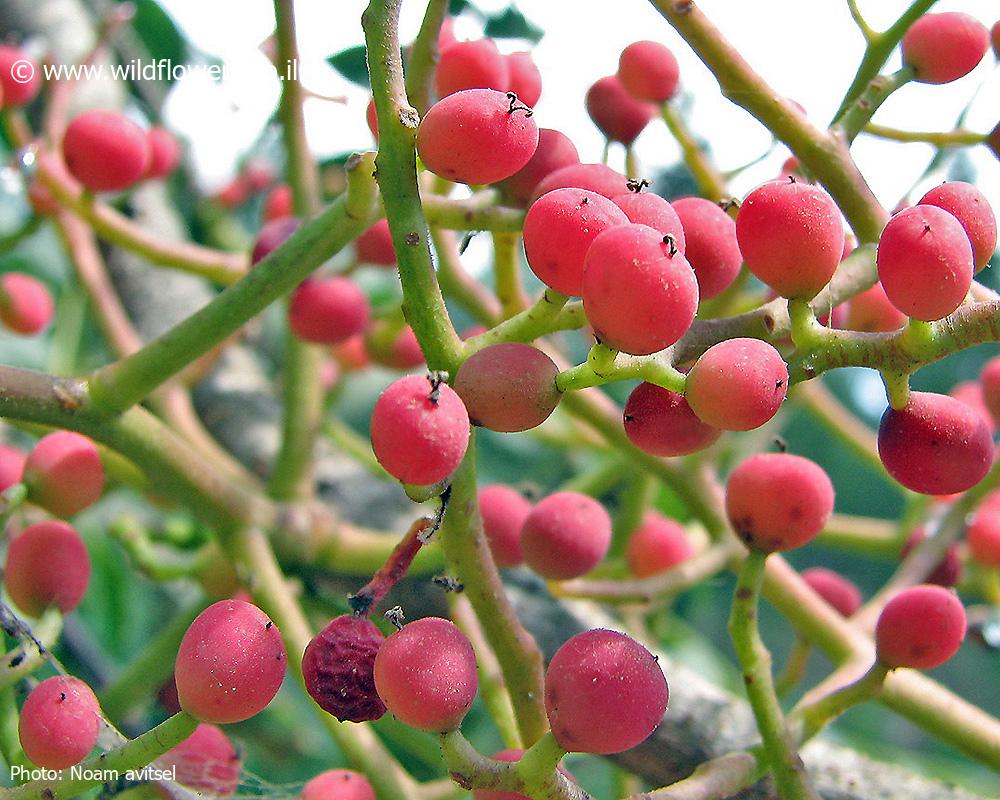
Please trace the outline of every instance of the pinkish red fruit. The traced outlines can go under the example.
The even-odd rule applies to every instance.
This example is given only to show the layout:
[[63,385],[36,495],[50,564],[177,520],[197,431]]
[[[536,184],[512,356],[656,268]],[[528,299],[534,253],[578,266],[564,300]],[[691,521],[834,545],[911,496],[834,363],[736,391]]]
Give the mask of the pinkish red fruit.
[[397,262],[396,256],[387,219],[382,218],[357,238],[356,243],[358,262],[388,267],[395,267]]
[[[949,588],[956,585],[961,578],[962,570],[962,565],[957,546],[953,544],[948,546],[942,559],[936,564],[931,572],[924,582]],[[900,560],[905,559],[926,537],[926,531],[922,528],[918,528],[909,535],[900,551]]]
[[969,14],[958,12],[947,12],[935,14],[926,14],[916,20],[903,37],[901,43],[903,63],[914,68],[917,81],[932,84],[946,83],[959,79],[970,72],[979,64],[989,47],[990,35],[985,26]]
[[153,179],[161,179],[167,177],[176,169],[181,157],[181,149],[180,144],[172,133],[159,126],[153,126],[147,132],[150,155],[149,163],[145,177]]
[[650,383],[643,382],[634,389],[625,405],[623,416],[625,431],[630,441],[641,450],[652,455],[661,456],[681,456],[704,449],[716,441],[721,434],[721,430],[706,424],[699,419],[691,409],[684,396]]
[[657,42],[645,40],[632,43],[625,48],[620,55],[617,75],[625,89],[638,100],[661,104],[673,97],[677,89],[679,78],[679,66],[672,52],[665,46]]
[[506,59],[509,70],[509,90],[515,93],[520,102],[533,108],[540,98],[542,91],[542,76],[530,52],[521,51],[507,55]]
[[57,431],[39,439],[25,461],[23,480],[28,489],[28,499],[58,516],[69,517],[89,506],[101,496],[105,482],[104,470],[96,447],[90,439],[77,433],[68,431]]
[[848,617],[852,616],[861,606],[862,598],[860,591],[853,582],[836,572],[822,567],[815,567],[803,571],[801,577],[819,596],[843,616]]
[[0,45],[0,108],[6,109],[24,106],[31,102],[39,93],[42,83],[42,72],[37,63],[25,51],[13,46]]
[[593,122],[608,140],[621,142],[630,146],[655,115],[655,107],[647,103],[638,100],[629,94],[617,76],[608,76],[598,80],[588,89],[585,102],[587,111]]
[[506,57],[501,54],[492,40],[485,38],[480,40],[456,42],[450,44],[442,49],[435,72],[435,86],[438,96],[442,98],[461,91],[471,89],[488,89],[506,92],[510,84],[510,68]]
[[340,276],[307,278],[293,293],[290,299],[288,310],[289,325],[293,333],[302,340],[319,344],[338,344],[361,332],[367,327],[370,317],[370,308],[366,294],[349,278]]
[[369,781],[363,774],[347,769],[327,770],[309,780],[304,786],[300,795],[300,800],[376,800],[376,795]]
[[214,797],[229,797],[236,793],[240,781],[241,757],[224,732],[215,725],[201,723],[190,736],[158,759],[157,766],[162,769],[175,768],[175,782],[192,791]]
[[26,460],[26,454],[17,448],[7,444],[0,443],[0,492],[4,491],[13,485],[21,482],[23,473],[24,464]]
[[685,234],[685,255],[694,270],[698,281],[701,299],[709,299],[716,296],[726,289],[738,275],[743,259],[738,245],[735,221],[716,204],[702,198],[681,198],[671,204],[683,227]]
[[968,526],[966,534],[966,540],[971,558],[978,564],[985,568],[1000,568],[1000,513],[995,506],[991,508],[985,502]]
[[483,524],[483,529],[495,563],[499,568],[514,567],[524,562],[520,541],[523,525],[532,509],[532,504],[521,494],[508,486],[500,485],[490,485],[480,489],[478,493],[478,502]]
[[974,268],[977,273],[985,267],[995,252],[997,241],[997,221],[986,197],[972,184],[959,181],[951,181],[932,188],[920,199],[919,204],[936,206],[945,210],[954,215],[962,225],[968,236],[973,249]]
[[536,187],[532,196],[533,201],[554,190],[564,188],[585,189],[609,199],[620,194],[628,189],[627,180],[624,175],[603,164],[579,163],[572,163],[552,171]]
[[49,290],[42,282],[27,274],[15,272],[8,272],[0,276],[0,322],[9,329],[20,334],[31,335],[39,333],[47,327],[53,318],[54,304]]
[[376,654],[386,637],[369,619],[346,613],[335,618],[311,640],[304,653],[302,664],[302,671],[307,691],[318,705],[341,721],[361,722],[379,719],[384,715],[386,708],[376,692],[373,673]]
[[259,232],[251,253],[251,265],[256,265],[286,241],[301,225],[301,221],[294,217],[280,217],[265,223]]
[[878,661],[891,668],[906,667],[918,669],[931,669],[949,660],[958,650],[965,635],[967,622],[964,607],[954,592],[939,586],[923,585],[903,590],[887,603],[877,622],[875,636]]
[[88,586],[91,570],[89,555],[82,539],[75,529],[63,521],[45,520],[29,526],[11,539],[4,568],[4,583],[11,598],[17,607],[32,617],[39,617],[47,608],[56,607],[65,615],[76,608],[82,600]]
[[657,195],[646,192],[634,192],[630,191],[611,198],[613,202],[621,208],[632,223],[646,225],[658,231],[664,236],[671,236],[675,247],[683,254],[686,252],[686,238],[680,218],[669,202]]
[[18,729],[20,742],[25,754],[34,765],[48,769],[65,769],[81,762],[93,749],[96,744],[101,724],[101,712],[97,698],[87,684],[75,677],[59,675],[42,681],[29,694],[21,710]]
[[556,130],[540,128],[538,146],[528,163],[513,175],[497,184],[506,202],[519,207],[527,206],[541,181],[557,170],[565,166],[579,164],[579,157],[576,147],[568,137]]
[[291,188],[288,184],[282,183],[272,188],[265,199],[262,214],[263,219],[265,223],[284,218],[294,216],[294,200]]
[[639,578],[649,577],[670,569],[688,559],[695,553],[682,525],[655,512],[648,512],[641,523],[629,537],[626,549],[626,560],[632,574]]
[[[484,789],[473,789],[472,796],[474,800],[532,800],[525,795],[518,793]],[[521,749],[508,749],[496,753],[492,756],[493,760],[511,763],[519,762],[525,751]],[[560,764],[557,770],[570,780],[574,780],[572,775]]]
[[552,494],[537,503],[524,522],[521,535],[521,548],[526,564],[547,579],[562,580],[578,577],[593,569],[606,555],[611,539],[611,521],[607,512],[599,502],[588,496],[577,492],[565,491]]
[[62,144],[63,157],[70,173],[88,189],[95,192],[119,191],[130,187],[146,175],[150,161],[150,147],[146,132],[121,113],[102,110],[85,111],[73,119],[67,127]]

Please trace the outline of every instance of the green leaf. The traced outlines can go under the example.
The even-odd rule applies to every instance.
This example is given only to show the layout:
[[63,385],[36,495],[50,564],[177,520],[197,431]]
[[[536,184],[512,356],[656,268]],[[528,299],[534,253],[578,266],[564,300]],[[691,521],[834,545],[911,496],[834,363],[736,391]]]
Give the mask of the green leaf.
[[504,38],[527,39],[536,44],[544,37],[544,31],[525,17],[514,5],[510,5],[503,11],[488,18],[484,27],[484,34],[489,37],[498,38]]
[[365,45],[357,45],[341,51],[327,58],[327,63],[344,77],[354,83],[364,87],[370,87]]
[[[186,64],[189,59],[188,49],[184,39],[172,19],[155,0],[135,0],[135,15],[132,22],[132,27],[143,43],[151,60],[167,59],[174,67]],[[172,83],[173,78],[168,75],[166,79]]]

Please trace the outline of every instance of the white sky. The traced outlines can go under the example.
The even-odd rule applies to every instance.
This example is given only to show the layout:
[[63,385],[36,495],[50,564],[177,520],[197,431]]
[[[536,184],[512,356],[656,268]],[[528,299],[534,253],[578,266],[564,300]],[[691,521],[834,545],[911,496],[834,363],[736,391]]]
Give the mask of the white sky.
[[[547,33],[534,52],[545,85],[535,113],[540,126],[559,128],[572,137],[585,161],[599,159],[603,140],[584,112],[583,95],[591,82],[615,70],[621,48],[636,39],[655,38],[671,47],[680,61],[682,88],[693,95],[692,127],[712,142],[719,163],[726,169],[746,162],[764,152],[770,139],[758,123],[722,97],[713,78],[666,22],[643,0],[619,0],[613,4],[591,0],[521,0],[518,7]],[[273,9],[270,0],[163,0],[196,46],[226,62],[227,78],[220,85],[199,77],[186,80],[173,94],[167,108],[168,123],[195,143],[195,159],[204,182],[213,187],[224,182],[274,110],[279,90],[276,77],[257,47],[273,30]],[[800,102],[819,125],[828,121],[851,79],[863,48],[843,0],[771,0],[766,4],[733,0],[700,0],[699,5],[775,89]],[[309,140],[319,155],[372,146],[363,117],[367,94],[340,77],[324,63],[325,56],[362,42],[360,18],[364,0],[301,0],[297,1],[303,82],[318,93],[347,96],[347,105],[311,99],[306,109]],[[981,82],[985,82],[966,124],[975,130],[990,130],[1000,117],[1000,70],[990,52],[973,74],[948,86],[909,85],[892,97],[876,116],[877,123],[917,129],[948,129]],[[855,148],[856,157],[880,199],[892,207],[925,167],[931,149],[921,144],[897,145],[862,136]],[[642,163],[661,166],[676,159],[677,151],[662,123],[651,125],[636,143]],[[1000,211],[1000,163],[982,146],[973,153],[981,188]],[[1000,14],[997,0],[941,0],[934,10],[965,10],[990,25]],[[875,27],[887,26],[908,4],[908,0],[861,0],[862,10]],[[741,176],[733,188],[739,193],[774,175],[787,153],[781,148],[769,160]],[[424,5],[416,0],[403,0],[403,40],[415,34]],[[474,21],[463,17],[457,30],[461,38],[474,38],[479,32]],[[480,7],[499,10],[507,5],[506,0],[479,0]],[[501,49],[524,49],[524,42],[500,42]],[[887,65],[892,70],[899,66],[898,51]]]

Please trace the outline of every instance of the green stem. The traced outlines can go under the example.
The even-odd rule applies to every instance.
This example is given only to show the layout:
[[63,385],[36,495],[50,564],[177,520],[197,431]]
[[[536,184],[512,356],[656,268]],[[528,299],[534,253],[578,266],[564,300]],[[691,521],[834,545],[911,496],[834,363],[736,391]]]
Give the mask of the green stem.
[[551,731],[545,734],[523,754],[517,763],[516,770],[525,783],[529,791],[542,789],[547,782],[551,781],[562,758],[566,755],[566,751],[559,745]]
[[497,301],[483,284],[473,278],[463,267],[456,238],[453,231],[432,226],[430,230],[435,251],[438,257],[438,279],[443,293],[454,301],[479,323],[488,326],[494,325],[500,317],[500,309]]
[[518,233],[522,230],[526,211],[519,209],[495,205],[495,195],[489,191],[466,199],[450,198],[435,194],[422,194],[423,207],[429,225],[443,229],[473,231],[489,231],[507,233]]
[[782,800],[818,800],[818,796],[810,784],[803,764],[796,751],[775,692],[771,669],[771,656],[759,635],[758,610],[761,589],[763,585],[767,554],[751,549],[739,574],[729,624],[729,632],[742,669],[748,697],[761,734],[766,756],[773,772],[778,793]]
[[702,196],[716,202],[723,199],[727,196],[726,180],[714,165],[701,145],[688,128],[685,120],[668,101],[661,108],[661,115],[669,130],[680,146],[684,162],[692,173]]
[[587,362],[561,372],[557,377],[556,382],[559,389],[565,392],[597,386],[616,381],[635,379],[647,381],[677,393],[683,393],[686,379],[684,374],[675,369],[663,355],[669,356],[669,350],[663,353],[646,356],[633,356],[612,351],[604,345],[594,345]]
[[6,791],[3,796],[8,800],[68,800],[102,784],[109,780],[113,782],[130,770],[137,770],[149,764],[188,737],[198,725],[198,721],[185,712],[181,711],[145,733],[114,750],[86,760],[79,767],[82,777],[74,778],[65,770],[61,770],[59,779],[34,781]]
[[448,12],[449,0],[429,0],[425,12],[420,28],[411,48],[406,73],[406,93],[419,114],[424,115],[430,106],[433,93],[433,77],[439,54],[438,49],[438,38],[442,24]]
[[797,732],[797,738],[800,744],[809,740],[836,718],[853,706],[872,699],[881,693],[889,669],[876,661],[864,675],[856,681],[833,692],[811,703],[799,706],[791,712],[788,718],[789,727]]
[[492,237],[494,246],[494,261],[495,291],[501,305],[503,318],[508,319],[527,308],[527,300],[521,279],[519,252],[520,235],[516,234],[495,232]]
[[10,486],[0,494],[0,532],[5,531],[10,519],[27,497],[27,487],[22,483],[18,483]]
[[883,102],[897,90],[911,81],[915,74],[912,67],[905,67],[890,75],[880,75],[873,78],[864,91],[841,116],[838,123],[838,128],[848,143],[852,142],[865,127]]
[[984,143],[987,139],[987,135],[961,128],[950,131],[910,131],[869,123],[863,128],[862,132],[875,137],[903,143],[926,143],[934,145],[939,148],[947,148],[972,146]]
[[690,776],[669,786],[641,795],[642,800],[725,800],[736,795],[754,782],[760,770],[760,762],[759,753],[748,752],[744,753],[730,753],[707,761],[698,766]]
[[812,648],[809,643],[801,638],[796,638],[788,657],[785,667],[775,683],[775,690],[778,697],[783,697],[797,685],[801,682],[805,675],[809,656]]
[[545,289],[538,301],[523,311],[497,325],[489,331],[469,339],[465,344],[465,356],[467,357],[492,344],[511,341],[530,342],[539,337],[559,330],[578,329],[587,324],[581,302],[568,303],[569,298],[551,289]]

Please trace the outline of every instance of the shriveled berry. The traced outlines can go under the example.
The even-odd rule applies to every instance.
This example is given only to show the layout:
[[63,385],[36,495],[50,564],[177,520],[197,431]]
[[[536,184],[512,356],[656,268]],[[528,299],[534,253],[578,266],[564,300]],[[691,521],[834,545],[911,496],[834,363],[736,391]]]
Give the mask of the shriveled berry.
[[[927,577],[925,582],[949,588],[956,585],[962,577],[962,565],[957,546],[953,544],[948,546],[942,559],[935,565],[933,570]],[[900,551],[900,560],[904,559],[928,536],[923,528],[918,528],[908,536]]]
[[89,506],[101,496],[105,482],[104,470],[96,447],[90,439],[77,433],[68,431],[56,431],[39,440],[29,454],[25,463],[23,480],[28,489],[28,498],[57,516],[69,517]]
[[403,483],[423,485],[436,483],[451,474],[458,466],[465,454],[469,439],[469,417],[461,398],[446,384],[435,385],[425,376],[405,376],[391,384],[376,401],[371,420],[371,441],[376,458],[388,472]]
[[626,635],[610,630],[596,629],[577,634],[562,645],[552,658],[545,675],[545,707],[552,731],[559,745],[567,751],[600,754],[612,754],[630,749],[645,740],[660,723],[667,707],[669,694],[667,682],[656,658],[640,644]]
[[607,139],[629,145],[633,143],[655,114],[655,106],[638,100],[628,93],[617,76],[608,76],[598,80],[588,89],[585,100],[587,112],[594,123]]
[[101,713],[98,701],[90,687],[78,678],[59,675],[44,680],[31,691],[22,707],[18,727],[19,739],[25,754],[33,764],[46,769],[64,769],[79,763],[89,754],[96,744],[101,724]]
[[8,548],[4,570],[4,583],[11,598],[17,607],[31,616],[40,616],[47,608],[56,607],[65,615],[76,608],[86,592],[91,572],[91,564],[85,544],[75,529],[63,521],[45,520],[29,526],[13,537]]
[[832,570],[821,567],[815,567],[803,571],[801,577],[818,595],[844,617],[850,617],[860,608],[862,600],[861,592],[852,581]]
[[431,732],[442,732],[457,729],[474,701],[478,686],[475,655],[469,640],[451,621],[431,616],[411,622],[385,640],[376,657],[374,672],[376,688],[385,705],[399,720],[412,727]]
[[887,603],[876,624],[875,636],[878,661],[891,668],[906,667],[931,670],[949,660],[958,650],[965,635],[967,623],[964,607],[954,592],[936,585],[920,585],[903,590]]
[[629,537],[626,549],[626,560],[632,574],[640,579],[666,571],[688,559],[694,554],[694,550],[683,528],[679,523],[656,512],[647,512],[642,522]]
[[224,732],[215,725],[201,723],[190,736],[159,758],[156,765],[162,769],[175,768],[175,782],[199,794],[203,793],[216,797],[228,797],[235,794],[240,782],[241,764],[240,755]]
[[913,66],[918,82],[934,84],[946,83],[959,79],[970,72],[979,64],[989,47],[990,35],[985,26],[969,14],[958,12],[946,12],[934,14],[926,14],[917,19],[902,38],[901,46],[904,65]]
[[979,482],[987,473],[993,458],[993,447],[989,429],[979,413],[960,401],[944,395],[910,391],[908,404],[901,410],[888,407],[881,420],[878,433],[878,449],[880,457],[890,475],[902,485],[914,491],[926,494],[949,494],[967,490]]
[[784,453],[766,453],[752,456],[739,464],[727,480],[725,501],[727,515],[737,535],[748,545],[767,553],[797,548],[812,540],[824,527],[834,507],[834,488],[825,471],[813,461],[796,455]]
[[302,664],[302,671],[307,691],[318,705],[341,721],[361,722],[379,719],[384,715],[386,709],[375,689],[373,669],[376,655],[385,638],[381,631],[369,619],[346,613],[335,618],[311,640],[304,653]]
[[8,272],[0,276],[0,321],[7,328],[20,334],[31,335],[39,333],[47,327],[53,318],[54,306],[51,294],[45,284],[30,275],[16,272]]
[[562,580],[578,577],[593,569],[606,555],[611,539],[611,521],[607,512],[599,502],[586,495],[571,491],[563,491],[552,494],[538,502],[525,520],[521,535],[521,546],[526,564],[547,579]]
[[370,317],[370,307],[367,297],[357,284],[349,278],[341,276],[311,277],[299,285],[290,298],[288,309],[289,326],[294,334],[304,341],[321,344],[338,344],[361,332],[367,327]]
[[202,611],[189,627],[182,639],[175,662],[175,677],[180,705],[187,712],[201,721],[215,723],[231,723],[248,719],[263,710],[277,693],[285,673],[287,658],[280,632],[270,619],[258,608],[250,603],[232,599],[217,602]]
[[376,800],[376,795],[368,779],[362,774],[348,769],[336,769],[326,771],[312,778],[304,785],[299,800]]
[[483,524],[483,529],[496,565],[502,568],[516,566],[524,562],[520,541],[524,523],[532,509],[532,505],[522,494],[507,486],[497,484],[481,488],[478,493],[478,502]]
[[538,146],[528,163],[513,175],[497,184],[506,202],[519,207],[527,207],[537,187],[548,175],[565,166],[579,164],[579,157],[576,147],[569,138],[559,131],[540,127]]
[[538,426],[548,418],[563,396],[556,386],[557,366],[545,353],[527,344],[510,342],[491,345],[479,351],[466,360],[459,369],[453,386],[465,405],[472,423],[499,432],[524,431]]
[[702,198],[693,197],[676,200],[671,205],[678,216],[685,232],[685,256],[694,270],[698,281],[700,296],[704,299],[715,297],[727,288],[738,275],[743,259],[738,245],[735,221],[716,204]]
[[674,55],[666,46],[654,41],[643,40],[628,45],[620,55],[617,75],[625,89],[638,100],[654,103],[662,103],[672,98],[677,89],[679,78],[679,65]]
[[684,396],[651,383],[643,382],[632,391],[626,403],[623,414],[625,432],[632,443],[644,452],[658,456],[681,456],[704,449],[716,441],[721,434],[721,430],[702,422],[691,409]]
[[63,138],[62,151],[69,172],[87,188],[94,192],[119,191],[130,187],[146,175],[150,161],[150,148],[147,133],[123,114],[102,110],[93,110],[82,113],[70,122]]
[[958,181],[951,181],[932,188],[920,199],[919,204],[936,206],[945,210],[954,215],[962,225],[968,236],[973,249],[974,266],[976,273],[985,267],[996,250],[997,240],[997,221],[989,202],[979,189],[969,183]]

